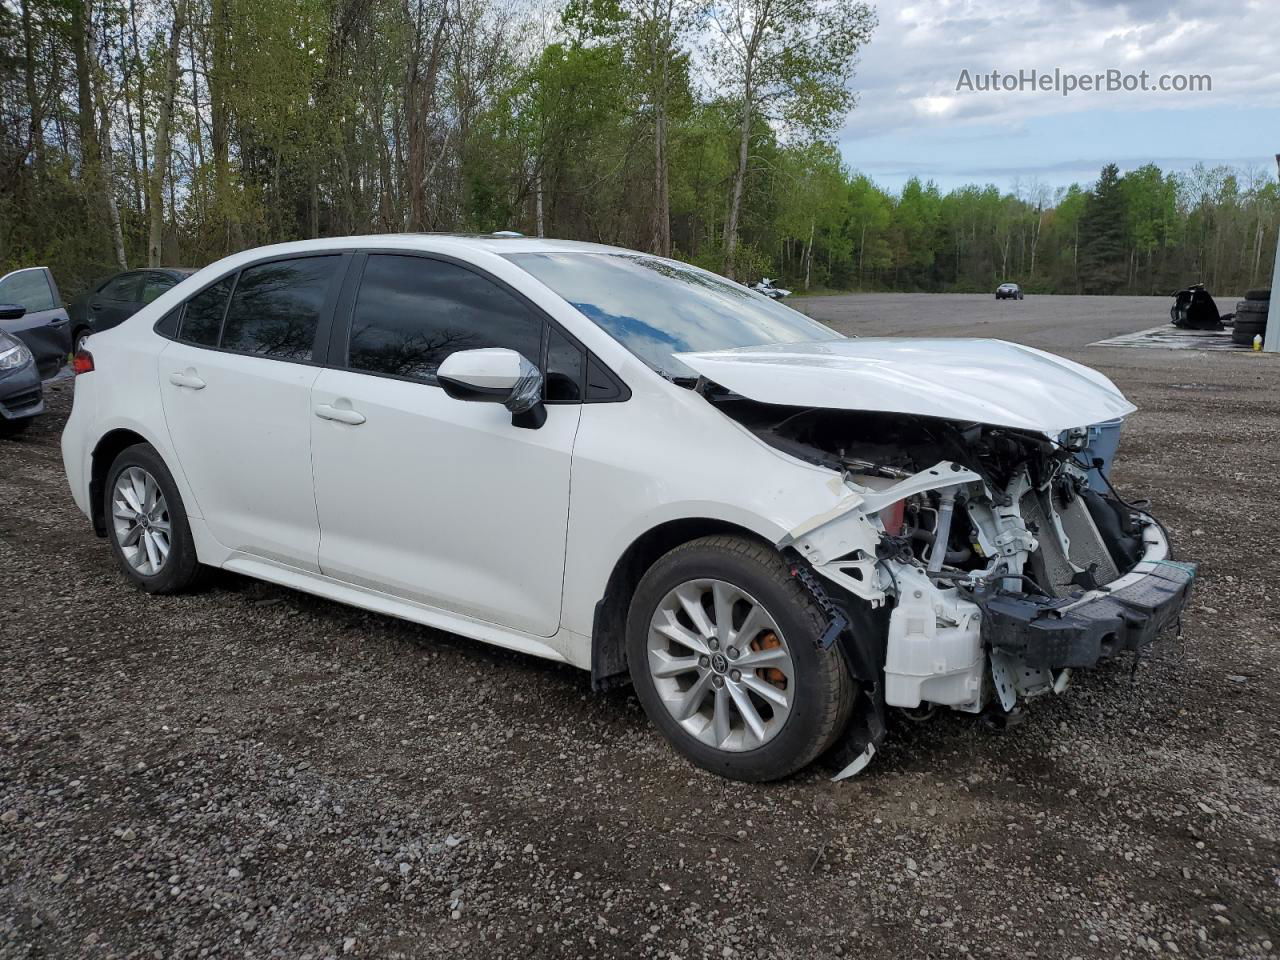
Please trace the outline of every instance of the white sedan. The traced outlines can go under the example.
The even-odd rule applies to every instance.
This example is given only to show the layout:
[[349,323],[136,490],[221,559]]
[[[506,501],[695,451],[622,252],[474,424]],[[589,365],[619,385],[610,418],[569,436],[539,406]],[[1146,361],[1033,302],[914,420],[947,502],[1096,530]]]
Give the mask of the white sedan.
[[218,567],[590,670],[597,687],[630,680],[654,724],[692,762],[732,778],[762,780],[786,776],[828,752],[847,775],[867,764],[898,709],[1008,712],[1021,697],[1064,688],[1070,669],[1146,644],[1185,604],[1195,570],[1169,561],[1167,540],[1155,519],[1089,482],[1088,425],[1123,417],[1134,409],[1106,377],[1070,361],[997,340],[851,340],[745,287],[681,263],[611,247],[519,238],[403,235],[305,241],[241,252],[199,271],[77,354],[74,408],[61,441],[73,497],[132,582],[153,594],[183,591],[205,567]]

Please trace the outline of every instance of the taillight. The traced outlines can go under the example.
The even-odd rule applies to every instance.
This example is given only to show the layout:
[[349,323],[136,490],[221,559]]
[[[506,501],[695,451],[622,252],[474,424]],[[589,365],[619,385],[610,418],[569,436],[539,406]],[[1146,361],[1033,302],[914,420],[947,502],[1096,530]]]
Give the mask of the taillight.
[[79,375],[94,371],[95,367],[93,356],[87,349],[82,348],[74,354],[72,366],[75,375]]

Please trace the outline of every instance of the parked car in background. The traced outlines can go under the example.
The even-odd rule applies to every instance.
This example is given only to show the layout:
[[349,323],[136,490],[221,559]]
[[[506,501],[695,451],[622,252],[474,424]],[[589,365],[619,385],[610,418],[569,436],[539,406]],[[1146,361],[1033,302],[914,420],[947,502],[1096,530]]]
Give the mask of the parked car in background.
[[79,349],[90,334],[112,328],[135,313],[194,272],[191,268],[149,268],[123,272],[98,281],[88,290],[72,301],[68,308],[72,325],[72,338],[75,349]]
[[[25,429],[34,417],[44,412],[41,379],[32,353],[23,342],[13,335],[0,330],[0,437],[13,435]],[[26,311],[19,305],[0,305],[0,320],[10,321],[19,320]]]
[[762,280],[753,285],[752,289],[772,299],[780,300],[790,296],[791,290],[778,287],[771,278],[765,277]]
[[785,777],[838,743],[847,776],[865,766],[886,734],[889,708],[1011,712],[1019,698],[1066,689],[1072,670],[1145,645],[1177,618],[1191,591],[1195,566],[1171,563],[1164,527],[1145,511],[1088,482],[1090,424],[1115,429],[1135,408],[1102,373],[1035,349],[994,340],[850,339],[751,289],[683,263],[607,246],[529,238],[392,235],[302,241],[242,252],[209,266],[76,354],[75,402],[60,443],[73,497],[132,584],[156,594],[188,588],[206,564],[587,669],[599,689],[630,678],[649,717],[678,750],[699,766],[743,781]]
[[23,342],[32,354],[41,378],[48,379],[63,367],[71,350],[70,322],[67,311],[63,308],[52,272],[46,267],[33,267],[13,271],[0,278],[0,305],[22,306],[24,312],[8,318],[0,317],[0,328]]
[[1006,299],[1013,299],[1020,300],[1024,299],[1024,295],[1017,283],[1004,283],[999,286],[995,292],[995,297],[997,300]]

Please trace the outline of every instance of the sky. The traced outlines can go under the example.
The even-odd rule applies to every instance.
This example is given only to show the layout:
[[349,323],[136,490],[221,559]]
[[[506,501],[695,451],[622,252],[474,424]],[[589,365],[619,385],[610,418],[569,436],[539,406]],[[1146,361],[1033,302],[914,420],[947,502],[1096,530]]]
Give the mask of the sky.
[[[1197,163],[1226,164],[1275,176],[1280,143],[1280,0],[1137,0],[1123,4],[1101,0],[909,0],[876,2],[879,25],[862,54],[852,85],[860,98],[837,137],[848,165],[896,192],[911,175],[934,180],[944,191],[966,183],[994,183],[1003,190],[1063,187],[1073,182],[1091,183],[1106,162],[1116,162],[1123,171],[1152,161],[1167,170],[1185,171]],[[1209,75],[1211,91],[1074,91],[1068,96],[1044,90],[980,91],[979,75],[1037,70],[1051,75],[1054,70],[1091,76],[1111,69],[1134,76],[1145,70],[1153,87],[1162,75]]]

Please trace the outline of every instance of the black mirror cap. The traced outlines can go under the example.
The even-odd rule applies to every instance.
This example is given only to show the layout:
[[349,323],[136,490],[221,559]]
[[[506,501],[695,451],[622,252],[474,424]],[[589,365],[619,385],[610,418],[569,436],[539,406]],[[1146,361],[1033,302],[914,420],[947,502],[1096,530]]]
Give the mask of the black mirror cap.
[[17,304],[0,304],[0,320],[14,320],[22,318],[27,313],[25,306]]
[[526,410],[512,415],[512,425],[518,428],[531,429],[539,429],[544,425],[547,419],[547,411],[544,403],[540,401]]
[[445,376],[437,376],[437,381],[447,395],[453,399],[474,402],[505,403],[510,396],[510,389],[504,388],[482,388]]

